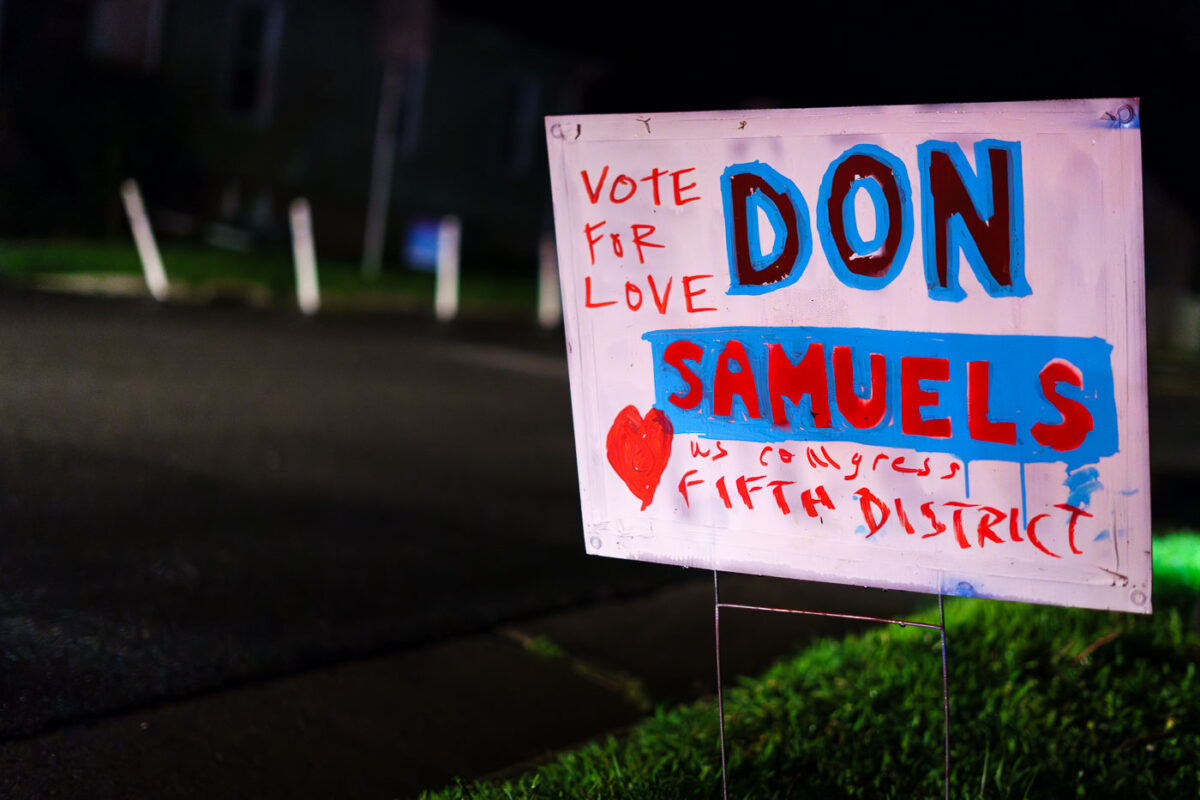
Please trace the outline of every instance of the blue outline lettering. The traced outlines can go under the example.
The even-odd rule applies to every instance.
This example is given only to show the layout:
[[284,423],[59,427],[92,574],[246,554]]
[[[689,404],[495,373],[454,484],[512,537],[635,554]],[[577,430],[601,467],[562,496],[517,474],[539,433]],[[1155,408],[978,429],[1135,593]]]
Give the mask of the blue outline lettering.
[[[793,182],[765,163],[755,161],[729,165],[721,175],[721,191],[725,223],[727,252],[730,274],[730,286],[726,294],[764,294],[795,283],[804,271],[812,254],[811,223],[807,204],[803,195]],[[777,282],[763,285],[744,285],[738,280],[733,227],[733,201],[731,193],[731,176],[742,173],[749,173],[757,176],[778,193],[788,196],[796,212],[797,233],[801,238],[793,268],[787,277]],[[786,227],[778,210],[769,199],[751,194],[746,200],[747,237],[750,245],[751,268],[760,270],[772,263],[783,250],[787,234]],[[760,207],[764,210],[775,231],[775,240],[772,254],[762,254],[757,211]]]
[[[786,327],[729,327],[650,331],[641,337],[651,345],[655,387],[655,406],[667,414],[677,434],[697,434],[710,439],[759,442],[796,441],[845,441],[880,447],[898,447],[950,454],[965,460],[991,460],[1024,463],[1064,462],[1072,470],[1118,452],[1118,432],[1111,360],[1112,346],[1100,338],[889,331],[857,328]],[[780,344],[794,364],[817,342],[823,344],[830,403],[831,427],[819,429],[812,424],[810,400],[806,394],[798,404],[785,401],[787,425],[776,426],[771,415],[767,359],[769,345]],[[831,352],[835,346],[852,346],[857,390],[865,391],[866,357],[877,352],[886,358],[888,377],[885,390],[888,412],[876,427],[857,430],[845,418],[836,404]],[[1038,375],[1048,362],[1061,358],[1078,367],[1083,375],[1083,389],[1059,382],[1055,391],[1084,405],[1094,421],[1092,430],[1077,449],[1062,453],[1038,442],[1029,431],[1037,421],[1055,424],[1063,418],[1057,408],[1041,393]],[[923,409],[923,418],[949,417],[953,425],[950,439],[904,434],[901,427],[900,358],[907,356],[939,357],[949,360],[949,380],[926,383],[924,389],[938,392],[938,401]],[[743,343],[753,373],[762,416],[754,419],[735,410],[731,418],[713,414],[713,380],[719,356],[731,338]],[[989,360],[994,378],[989,388],[989,417],[1016,422],[1018,439],[1014,445],[971,439],[967,422],[967,362],[974,360]],[[688,363],[705,388],[700,404],[684,410],[669,401],[672,393],[684,393],[689,389],[677,370],[664,361],[666,346],[681,339],[700,346],[703,356]]]
[[[972,171],[960,146],[956,143],[931,139],[918,145],[918,166],[921,179],[922,227],[925,277],[931,299],[956,302],[966,298],[966,293],[959,283],[959,250],[964,255],[975,276],[991,297],[1021,297],[1029,295],[1032,291],[1024,275],[1024,228],[1022,167],[1020,142],[1007,142],[994,139],[986,139],[974,143],[976,170]],[[947,287],[939,287],[937,274],[935,221],[929,171],[931,154],[937,151],[949,157],[981,219],[990,220],[994,213],[992,205],[992,178],[988,150],[999,149],[1008,152],[1010,271],[1011,286],[1002,286],[992,276],[964,222],[958,213],[948,221],[947,272]]]
[[[818,218],[817,229],[827,261],[839,280],[848,286],[866,290],[878,290],[886,286],[898,276],[906,264],[913,236],[913,220],[911,187],[904,162],[898,157],[877,145],[861,144],[849,148],[829,165],[820,184],[817,211]],[[854,274],[844,262],[833,238],[828,209],[834,173],[843,162],[853,155],[864,155],[888,167],[895,177],[901,200],[901,237],[887,273],[877,278]],[[873,177],[854,180],[843,203],[843,226],[847,241],[856,254],[863,256],[871,255],[883,245],[889,232],[889,210],[882,186]],[[853,209],[853,200],[858,188],[866,188],[875,206],[876,232],[871,243],[863,242],[858,229],[857,217]]]

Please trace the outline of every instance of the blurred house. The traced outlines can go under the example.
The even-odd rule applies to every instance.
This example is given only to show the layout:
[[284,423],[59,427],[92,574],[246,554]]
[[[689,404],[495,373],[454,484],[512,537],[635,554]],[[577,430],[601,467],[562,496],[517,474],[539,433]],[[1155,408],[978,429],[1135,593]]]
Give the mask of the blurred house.
[[368,200],[374,179],[375,211],[385,208],[384,261],[395,264],[401,257],[403,231],[412,219],[454,213],[464,221],[464,259],[509,269],[534,262],[538,234],[551,225],[542,115],[575,111],[593,72],[588,66],[492,26],[437,12],[424,0],[382,0],[348,3],[331,0],[66,0],[47,5],[39,0],[1,0],[0,5],[0,183],[4,183],[0,234],[120,233],[117,184],[130,175],[140,180],[159,229],[236,246],[284,236],[288,201],[303,194],[313,203],[317,241],[323,251],[358,259],[363,252]]

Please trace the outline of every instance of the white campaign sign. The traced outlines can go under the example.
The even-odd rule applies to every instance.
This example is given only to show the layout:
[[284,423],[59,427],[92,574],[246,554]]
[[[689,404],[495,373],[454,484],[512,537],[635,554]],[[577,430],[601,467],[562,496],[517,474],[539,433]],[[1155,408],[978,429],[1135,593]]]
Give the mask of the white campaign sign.
[[586,548],[599,555],[768,575],[1149,613],[1151,587],[1139,113],[1136,99],[1003,104],[560,117],[546,119]]

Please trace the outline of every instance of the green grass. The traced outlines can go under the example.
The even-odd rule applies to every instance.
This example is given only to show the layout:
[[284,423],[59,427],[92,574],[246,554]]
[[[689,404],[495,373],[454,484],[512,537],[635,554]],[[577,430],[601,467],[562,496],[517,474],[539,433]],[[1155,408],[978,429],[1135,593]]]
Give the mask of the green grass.
[[[294,266],[289,252],[237,252],[200,244],[160,241],[161,254],[170,283],[215,295],[233,296],[241,292],[267,292],[276,303],[290,303],[294,297]],[[34,240],[12,240],[0,242],[0,274],[17,282],[43,275],[81,274],[103,276],[141,276],[141,265],[132,241]],[[321,293],[330,305],[348,302],[407,305],[415,308],[432,307],[434,280],[431,274],[388,265],[376,279],[365,278],[357,262],[322,257],[318,251],[318,268]],[[464,267],[461,280],[461,301],[463,308],[492,308],[533,313],[535,301],[535,267],[531,264],[528,277],[501,276]]]
[[[957,798],[1191,798],[1200,796],[1200,641],[1192,616],[1200,581],[1200,534],[1184,533],[1155,540],[1155,612],[1152,617],[959,598],[946,602],[952,711],[952,795]],[[888,626],[845,638],[823,640],[725,693],[732,797],[941,797],[943,764],[940,650],[936,631]],[[675,709],[660,709],[627,736],[597,741],[510,782],[460,783],[425,798],[719,798],[721,794],[715,705],[710,700]]]

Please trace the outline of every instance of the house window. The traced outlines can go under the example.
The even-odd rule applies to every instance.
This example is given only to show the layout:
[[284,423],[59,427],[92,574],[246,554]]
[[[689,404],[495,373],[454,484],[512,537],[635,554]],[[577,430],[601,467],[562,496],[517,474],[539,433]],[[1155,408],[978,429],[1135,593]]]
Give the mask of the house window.
[[283,5],[282,0],[239,0],[232,6],[226,92],[227,107],[236,116],[246,118],[260,125],[267,123],[273,110],[278,60],[282,33]]

